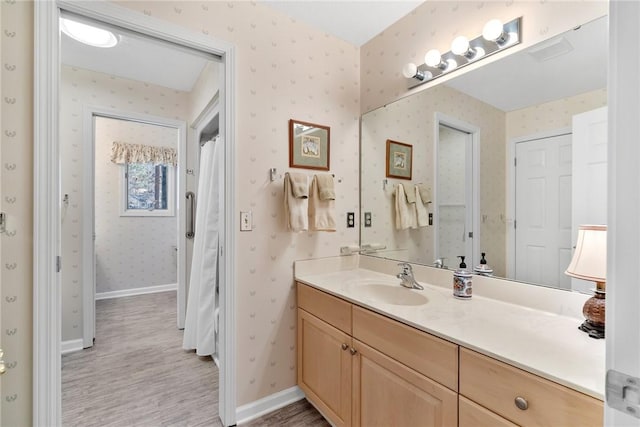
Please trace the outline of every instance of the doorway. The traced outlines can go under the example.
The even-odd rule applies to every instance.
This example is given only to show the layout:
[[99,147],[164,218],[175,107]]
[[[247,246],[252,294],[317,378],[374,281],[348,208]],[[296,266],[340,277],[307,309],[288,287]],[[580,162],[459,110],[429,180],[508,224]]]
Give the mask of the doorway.
[[435,116],[434,162],[436,166],[434,180],[435,185],[434,202],[434,253],[436,259],[442,259],[444,263],[456,268],[461,262],[460,256],[464,257],[467,269],[471,271],[479,259],[479,229],[479,155],[480,129],[475,126],[437,112]]
[[[220,90],[220,132],[224,141],[224,161],[225,175],[234,176],[232,73],[234,62],[233,47],[225,42],[171,27],[151,17],[133,13],[114,4],[100,3],[65,3],[61,6],[52,2],[37,2],[35,6],[36,26],[36,44],[35,179],[35,240],[38,244],[35,251],[34,300],[34,425],[58,425],[60,421],[60,370],[61,324],[59,302],[61,297],[60,274],[60,201],[63,196],[60,189],[61,168],[59,163],[60,147],[57,118],[60,82],[59,45],[60,38],[59,21],[61,10],[90,18],[106,24],[115,24],[120,28],[155,37],[183,48],[192,49],[220,57],[223,64],[222,83]],[[233,233],[225,232],[221,243],[225,256],[221,261],[221,274],[229,285],[220,292],[221,305],[220,318],[222,348],[220,355],[221,368],[219,385],[220,393],[220,416],[226,426],[235,424],[234,345],[235,325],[233,319],[234,284]],[[224,189],[226,228],[232,231],[234,206],[233,199],[233,180],[225,180]],[[184,210],[184,201],[177,209]]]
[[571,227],[572,152],[570,132],[546,137],[521,141],[515,144],[515,280],[556,286],[567,289],[571,289],[570,278],[563,273],[571,258]]

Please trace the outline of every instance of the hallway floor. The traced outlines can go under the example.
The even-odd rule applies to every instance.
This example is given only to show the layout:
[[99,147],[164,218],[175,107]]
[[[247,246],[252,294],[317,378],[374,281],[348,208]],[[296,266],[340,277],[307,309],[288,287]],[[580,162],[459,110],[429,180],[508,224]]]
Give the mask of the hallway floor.
[[176,292],[165,292],[152,294],[96,301],[96,341],[92,348],[62,356],[62,417],[64,426],[221,426],[218,417],[218,371],[211,358],[200,358],[193,353],[182,350],[182,332],[176,328]]
[[[182,332],[176,328],[176,292],[159,293],[96,301],[96,342],[92,348],[64,355],[62,359],[62,426],[105,426],[122,427],[197,426],[222,427],[218,417],[218,370],[211,359],[198,357],[195,353],[182,350]],[[245,424],[246,427],[329,427],[328,423],[305,399]]]

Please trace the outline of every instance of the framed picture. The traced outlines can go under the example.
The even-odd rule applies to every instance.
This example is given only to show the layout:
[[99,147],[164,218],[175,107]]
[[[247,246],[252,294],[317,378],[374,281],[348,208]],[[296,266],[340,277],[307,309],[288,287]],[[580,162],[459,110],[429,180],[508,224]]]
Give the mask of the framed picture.
[[412,145],[407,144],[391,140],[386,140],[386,177],[397,178],[411,180],[412,178]]
[[289,122],[289,166],[293,168],[301,168],[321,170],[330,170],[330,128],[326,126],[291,119]]

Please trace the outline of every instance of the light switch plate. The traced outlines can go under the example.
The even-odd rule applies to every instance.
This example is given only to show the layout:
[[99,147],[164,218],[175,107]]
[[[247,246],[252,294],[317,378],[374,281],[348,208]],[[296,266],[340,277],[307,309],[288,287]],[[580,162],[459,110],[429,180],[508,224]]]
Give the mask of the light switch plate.
[[240,214],[240,231],[252,231],[252,212],[250,211],[241,211]]

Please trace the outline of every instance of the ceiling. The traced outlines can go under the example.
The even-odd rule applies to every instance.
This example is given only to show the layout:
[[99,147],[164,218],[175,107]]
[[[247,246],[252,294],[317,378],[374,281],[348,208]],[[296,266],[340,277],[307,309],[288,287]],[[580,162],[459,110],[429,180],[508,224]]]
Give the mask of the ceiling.
[[393,1],[335,1],[313,0],[282,1],[274,0],[261,0],[264,4],[285,14],[295,19],[306,23],[316,28],[339,38],[359,47],[366,43],[394,23],[409,13],[424,1],[397,0]]
[[61,60],[63,64],[169,88],[182,91],[190,92],[208,61],[215,58],[158,40],[122,31],[92,22],[91,25],[107,28],[116,34],[120,42],[113,48],[98,48],[89,46],[75,40],[63,33],[61,37]]

